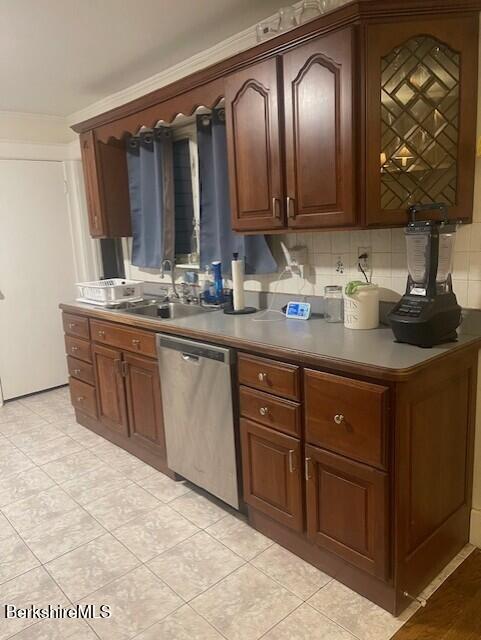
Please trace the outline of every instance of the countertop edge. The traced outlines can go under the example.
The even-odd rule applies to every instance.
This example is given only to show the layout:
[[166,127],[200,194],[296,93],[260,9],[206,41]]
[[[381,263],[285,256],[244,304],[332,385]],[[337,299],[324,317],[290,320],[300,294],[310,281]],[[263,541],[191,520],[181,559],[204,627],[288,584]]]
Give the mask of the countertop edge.
[[454,346],[452,350],[440,354],[436,354],[422,362],[411,367],[398,369],[382,367],[339,358],[329,357],[284,347],[280,347],[263,342],[257,342],[206,331],[183,328],[172,324],[168,321],[146,318],[107,309],[88,308],[80,303],[62,303],[58,305],[62,311],[92,317],[99,320],[107,321],[147,330],[167,333],[183,337],[204,340],[235,348],[241,349],[270,357],[284,358],[293,361],[299,361],[310,366],[317,366],[346,373],[395,382],[402,382],[419,372],[432,365],[433,361],[439,362],[445,358],[473,349],[476,345],[481,345],[481,336],[473,336],[471,341]]

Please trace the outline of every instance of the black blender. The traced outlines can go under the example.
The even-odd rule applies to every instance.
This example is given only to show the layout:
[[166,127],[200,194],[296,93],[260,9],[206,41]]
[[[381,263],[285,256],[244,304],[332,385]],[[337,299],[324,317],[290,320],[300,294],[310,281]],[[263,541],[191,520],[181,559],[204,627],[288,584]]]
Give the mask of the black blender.
[[[407,248],[408,276],[406,292],[388,316],[396,341],[427,348],[457,339],[457,328],[461,322],[461,309],[453,291],[451,274],[456,228],[456,222],[448,221],[446,207],[443,203],[425,204],[415,204],[409,208],[410,221],[405,231]],[[420,212],[439,210],[444,218],[440,221],[421,221],[416,218]]]

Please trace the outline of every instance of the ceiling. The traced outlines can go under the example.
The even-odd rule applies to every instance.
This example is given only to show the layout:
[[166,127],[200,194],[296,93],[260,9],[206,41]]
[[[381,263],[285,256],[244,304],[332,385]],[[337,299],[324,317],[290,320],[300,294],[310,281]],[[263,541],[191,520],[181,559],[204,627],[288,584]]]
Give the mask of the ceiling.
[[282,0],[0,0],[0,110],[66,116],[131,85],[141,81],[237,33],[274,13]]

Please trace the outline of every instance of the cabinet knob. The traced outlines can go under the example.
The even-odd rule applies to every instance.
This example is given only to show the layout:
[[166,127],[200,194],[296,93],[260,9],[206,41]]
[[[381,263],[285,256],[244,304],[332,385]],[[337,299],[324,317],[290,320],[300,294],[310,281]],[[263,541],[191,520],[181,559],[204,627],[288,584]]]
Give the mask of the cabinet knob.
[[79,375],[81,372],[81,370],[77,368],[75,369],[73,369],[74,376],[75,375]]
[[84,396],[78,396],[77,399],[77,401],[81,403],[82,402],[86,399],[85,398]]
[[140,340],[138,339],[132,339],[132,344],[135,348],[139,348],[140,346]]
[[79,347],[74,345],[75,346],[71,346],[71,350],[72,352],[76,352],[79,351]]
[[344,416],[341,414],[336,414],[334,417],[334,422],[338,425],[342,424],[345,420]]
[[76,325],[76,323],[72,322],[68,322],[70,323],[68,325],[69,329],[74,329]]
[[259,410],[259,412],[261,416],[265,416],[268,415],[269,411],[268,407],[260,407]]
[[258,380],[261,382],[265,382],[267,379],[267,373],[263,372],[259,372],[258,375]]

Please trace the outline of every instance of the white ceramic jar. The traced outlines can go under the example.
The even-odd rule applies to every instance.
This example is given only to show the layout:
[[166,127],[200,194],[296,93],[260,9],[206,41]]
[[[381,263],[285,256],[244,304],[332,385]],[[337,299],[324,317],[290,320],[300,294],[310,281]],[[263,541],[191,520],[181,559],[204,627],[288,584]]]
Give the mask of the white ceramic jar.
[[377,328],[379,324],[379,290],[376,284],[367,284],[358,288],[355,293],[349,295],[344,292],[344,325],[346,328],[364,330]]

